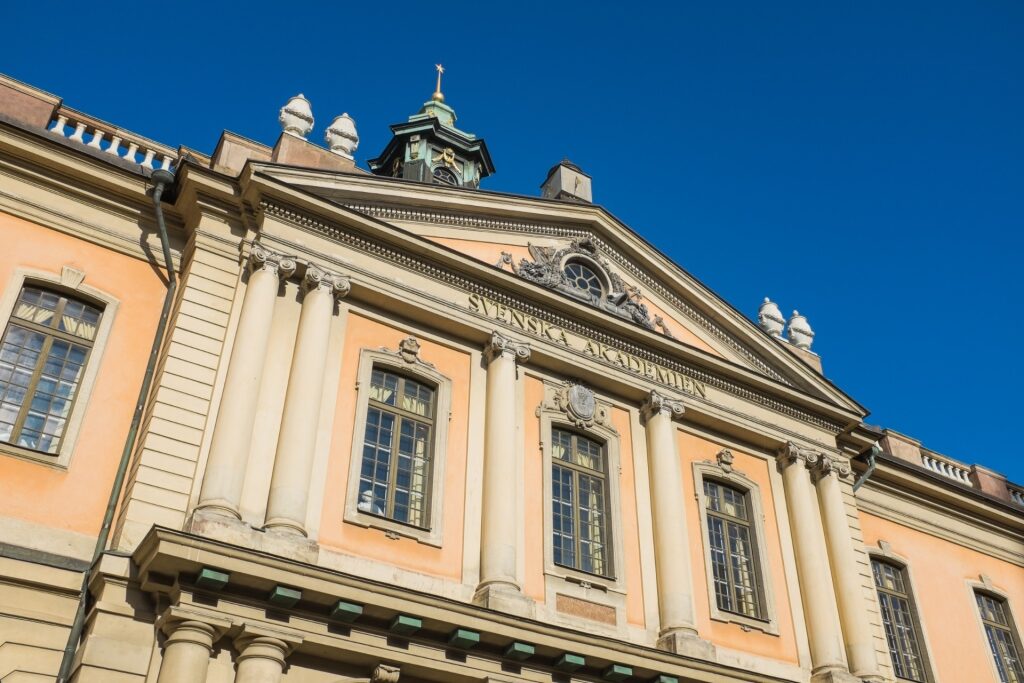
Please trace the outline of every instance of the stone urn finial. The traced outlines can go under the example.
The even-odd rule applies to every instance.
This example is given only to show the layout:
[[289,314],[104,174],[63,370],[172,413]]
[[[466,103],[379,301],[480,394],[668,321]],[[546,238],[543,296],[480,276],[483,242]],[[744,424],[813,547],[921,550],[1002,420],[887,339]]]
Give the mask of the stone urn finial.
[[353,152],[358,148],[359,142],[355,122],[346,112],[335,118],[325,133],[325,140],[331,152],[349,159],[353,159]]
[[788,332],[789,342],[799,348],[806,350],[810,350],[814,337],[814,333],[812,329],[809,325],[805,316],[800,315],[795,309],[788,323]]
[[280,109],[279,120],[282,126],[283,132],[304,139],[313,130],[314,121],[310,103],[301,93],[291,99]]
[[785,320],[778,306],[766,296],[758,311],[758,321],[760,328],[775,338],[781,338],[785,324]]

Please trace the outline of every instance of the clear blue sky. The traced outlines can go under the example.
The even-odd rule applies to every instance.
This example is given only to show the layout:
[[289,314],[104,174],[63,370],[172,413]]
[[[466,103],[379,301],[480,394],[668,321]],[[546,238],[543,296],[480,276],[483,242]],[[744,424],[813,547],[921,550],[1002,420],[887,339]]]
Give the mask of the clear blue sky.
[[65,98],[67,104],[164,142],[211,152],[223,128],[272,144],[278,132],[277,109],[301,90],[313,103],[317,142],[332,117],[346,110],[356,119],[362,140],[356,161],[374,157],[389,139],[388,125],[413,114],[432,91],[434,62],[447,66],[445,92],[463,128],[486,138],[498,170],[487,189],[533,194],[550,166],[566,155],[593,175],[595,199],[752,318],[764,295],[809,317],[827,376],[873,412],[867,420],[914,436],[933,449],[969,462],[982,462],[1024,483],[1020,428],[1024,225],[1024,3],[968,0],[950,2],[770,3],[644,3],[250,2],[236,15],[217,2],[114,3],[58,13],[50,2],[14,3],[4,9],[5,36],[0,47],[0,70]]

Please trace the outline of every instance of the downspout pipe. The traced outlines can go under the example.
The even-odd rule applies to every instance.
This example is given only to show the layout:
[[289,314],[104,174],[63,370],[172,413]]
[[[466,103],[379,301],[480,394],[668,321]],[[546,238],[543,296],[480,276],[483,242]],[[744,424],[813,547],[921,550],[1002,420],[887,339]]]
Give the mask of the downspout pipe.
[[866,458],[867,466],[866,470],[860,475],[854,483],[852,489],[854,493],[868,480],[875,470],[877,465],[877,456],[881,454],[882,450],[878,443],[879,442],[875,442],[867,454]]
[[152,198],[167,275],[168,285],[145,373],[135,407],[132,419],[89,567],[85,570],[78,605],[63,655],[57,679],[57,683],[65,683],[69,681],[76,653],[84,626],[90,581],[101,557],[106,551],[115,514],[122,491],[126,474],[136,442],[166,331],[171,309],[178,285],[173,263],[161,200],[166,189],[174,183],[176,177],[169,170],[159,169],[153,172],[150,179],[154,183]]

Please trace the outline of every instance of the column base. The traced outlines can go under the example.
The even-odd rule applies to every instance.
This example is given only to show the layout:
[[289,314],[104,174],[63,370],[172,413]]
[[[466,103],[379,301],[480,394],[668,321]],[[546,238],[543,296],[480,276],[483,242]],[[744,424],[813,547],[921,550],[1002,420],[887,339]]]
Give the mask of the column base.
[[535,619],[536,606],[535,601],[521,593],[517,588],[510,584],[495,583],[479,587],[473,599],[474,604],[488,609],[525,618]]
[[[813,673],[810,679],[810,683],[862,683],[862,679],[856,676],[843,669],[830,669]],[[864,680],[879,680],[877,679],[863,679]]]
[[274,531],[278,533],[291,535],[296,537],[307,538],[308,534],[302,525],[291,520],[283,518],[268,519],[264,525],[264,530],[269,531]]
[[216,515],[230,519],[241,520],[241,515],[237,507],[231,503],[225,500],[216,499],[214,500],[204,501],[199,503],[196,508],[196,512],[202,511],[206,514]]
[[657,642],[657,648],[672,653],[703,660],[716,661],[716,650],[714,645],[710,642],[701,638],[695,633],[679,629],[661,634]]
[[312,564],[316,564],[319,554],[319,546],[315,541],[288,531],[273,528],[266,530],[255,529],[245,522],[207,509],[198,509],[193,512],[187,531],[235,545],[281,556]]

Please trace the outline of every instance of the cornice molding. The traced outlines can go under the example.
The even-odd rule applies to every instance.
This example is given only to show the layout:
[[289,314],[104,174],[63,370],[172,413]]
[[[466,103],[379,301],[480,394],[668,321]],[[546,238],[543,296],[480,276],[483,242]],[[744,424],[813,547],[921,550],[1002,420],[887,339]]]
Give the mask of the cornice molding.
[[753,389],[745,385],[623,339],[610,333],[548,309],[543,308],[467,277],[435,262],[394,248],[361,233],[350,232],[300,211],[267,199],[261,199],[259,209],[275,218],[325,235],[332,240],[447,284],[517,309],[580,336],[612,346],[640,358],[660,365],[737,397],[757,404],[833,433],[838,433],[844,429],[844,425]]

